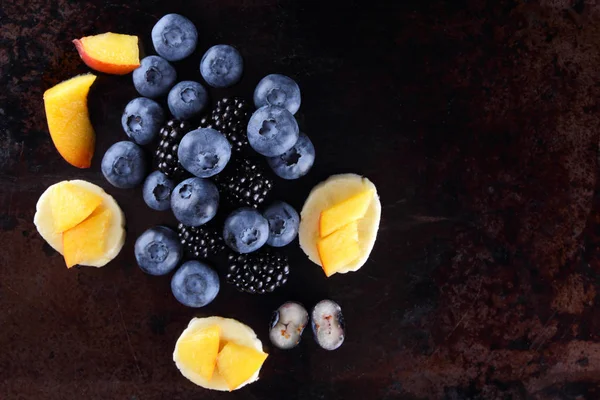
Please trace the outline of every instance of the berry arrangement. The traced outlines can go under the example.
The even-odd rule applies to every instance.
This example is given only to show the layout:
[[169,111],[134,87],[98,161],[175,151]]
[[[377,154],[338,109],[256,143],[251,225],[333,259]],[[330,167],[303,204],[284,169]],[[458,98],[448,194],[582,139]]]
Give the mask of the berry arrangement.
[[[301,106],[300,88],[292,78],[277,74],[267,75],[256,84],[251,103],[242,97],[225,97],[211,104],[208,88],[232,87],[242,79],[245,63],[239,51],[230,45],[219,44],[209,48],[198,63],[202,82],[187,80],[178,82],[177,71],[171,63],[191,56],[198,45],[198,33],[193,23],[181,15],[169,14],[161,18],[151,31],[155,54],[140,60],[137,36],[106,33],[73,40],[82,60],[92,69],[111,74],[132,74],[133,84],[140,96],[127,103],[120,120],[127,139],[113,144],[102,157],[101,170],[108,183],[123,190],[142,186],[142,196],[149,209],[172,212],[178,223],[176,230],[165,226],[150,227],[138,237],[133,248],[137,264],[144,273],[156,276],[171,275],[171,290],[176,300],[187,307],[200,308],[209,304],[218,296],[222,281],[208,259],[224,254],[227,261],[220,275],[240,292],[260,295],[274,291],[288,282],[291,270],[284,248],[298,237],[301,250],[329,276],[360,270],[367,260],[375,242],[381,215],[381,205],[374,183],[357,174],[334,175],[314,187],[305,202],[300,215],[289,203],[271,198],[277,179],[295,180],[307,174],[315,162],[315,148],[307,135],[300,131],[295,115]],[[38,200],[34,222],[42,238],[64,257],[66,265],[105,266],[119,254],[125,242],[125,215],[115,200],[100,187],[82,179],[51,184]],[[236,390],[257,380],[267,355],[253,330],[239,321],[217,316],[192,319],[176,343],[172,359],[182,374],[197,385],[214,390]],[[97,76],[87,73],[62,82],[44,92],[44,103],[50,135],[60,155],[75,168],[90,168],[96,138],[87,108],[87,95]],[[310,321],[315,340],[324,350],[335,350],[343,344],[346,333],[341,307],[332,300],[321,300],[309,313],[300,303],[286,302],[274,312],[268,336],[275,347],[286,350],[297,346],[306,327]]]
[[[297,210],[281,200],[269,203],[274,182],[259,160],[263,155],[277,177],[296,179],[306,174],[314,162],[315,150],[307,136],[300,132],[294,115],[300,107],[301,97],[298,84],[287,76],[272,74],[263,78],[256,87],[253,98],[254,107],[241,97],[221,98],[210,108],[208,90],[198,81],[177,81],[177,71],[170,62],[188,57],[197,46],[197,31],[192,22],[180,15],[170,14],[161,19],[151,31],[156,54],[145,57],[132,73],[134,86],[141,96],[130,101],[125,108],[121,120],[123,129],[130,140],[116,143],[104,154],[101,170],[109,183],[120,188],[132,188],[143,184],[143,200],[152,210],[171,211],[179,223],[176,231],[164,226],[150,228],[136,240],[135,257],[143,272],[154,275],[165,275],[179,268],[172,278],[172,292],[180,302],[191,307],[201,307],[213,300],[219,290],[218,276],[206,263],[206,259],[229,250],[226,280],[241,292],[260,294],[271,292],[287,282],[290,270],[287,258],[280,248],[289,244],[297,237],[300,220]],[[209,48],[201,58],[199,71],[204,83],[213,88],[231,87],[241,80],[244,68],[242,55],[232,46],[220,44]],[[148,158],[142,146],[154,146],[153,161]],[[156,100],[166,95],[168,110],[164,110]]]

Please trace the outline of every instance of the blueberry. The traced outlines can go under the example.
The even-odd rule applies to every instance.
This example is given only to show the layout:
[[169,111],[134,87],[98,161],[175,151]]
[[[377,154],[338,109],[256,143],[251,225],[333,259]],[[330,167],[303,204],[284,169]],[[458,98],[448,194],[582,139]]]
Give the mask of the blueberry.
[[183,181],[176,186],[171,195],[171,207],[174,214],[178,221],[187,226],[200,226],[211,220],[216,214],[218,208],[219,198],[218,188],[210,180],[194,177]]
[[227,245],[233,250],[239,253],[249,253],[257,250],[265,244],[269,236],[269,226],[267,220],[256,210],[249,208],[240,208],[229,215],[224,224],[223,237]]
[[220,287],[219,277],[215,271],[204,263],[195,260],[191,260],[184,263],[173,276],[171,282],[171,289],[176,299],[181,303],[189,307],[193,307],[197,308],[205,306],[212,302],[218,294]]
[[179,145],[178,152],[179,163],[189,172],[198,177],[207,178],[216,175],[224,169],[228,162],[231,156],[231,145],[224,135],[217,131],[211,128],[200,128],[187,133],[182,139]]
[[264,106],[255,111],[248,123],[247,134],[250,145],[256,151],[264,156],[271,157],[282,154],[289,150],[297,141],[299,134],[299,127],[294,117],[289,111],[284,108],[273,106]]
[[288,301],[280,306],[274,313],[271,323],[269,336],[273,344],[280,349],[290,349],[298,345],[301,339],[302,334],[309,321],[309,316],[304,306],[299,303]]
[[140,268],[146,273],[152,275],[163,275],[167,274],[173,270],[181,260],[183,252],[182,246],[175,231],[163,226],[157,226],[147,230],[139,236],[135,243],[134,250],[136,260]]
[[243,72],[243,60],[238,50],[231,46],[227,45],[216,45],[208,49],[202,58],[200,65],[200,72],[205,81],[212,87],[221,88],[232,86],[240,80]]
[[141,147],[132,142],[126,141],[121,141],[112,145],[106,152],[103,157],[101,164],[102,173],[109,183],[118,188],[126,189],[135,187],[143,181],[146,175],[147,168],[145,155]]
[[135,87],[139,94],[145,97],[154,98],[167,94],[169,90],[175,82],[177,77],[176,71],[170,63],[161,57],[155,56],[148,56],[141,60],[140,66],[133,71],[133,82]]
[[291,114],[295,114],[299,109],[301,102],[300,90],[298,84],[293,80],[286,76],[278,74],[270,74],[263,78],[258,84],[255,89],[253,98],[256,109],[267,105],[271,105],[286,108]]
[[266,243],[274,247],[282,247],[294,240],[298,233],[300,219],[296,210],[290,205],[284,202],[279,201],[274,203],[263,212],[263,216],[267,219],[269,226],[269,237]]
[[164,122],[165,116],[163,109],[157,102],[147,98],[139,97],[129,102],[126,107],[121,119],[122,126],[128,137],[135,142],[141,145],[148,144],[155,139],[161,127]]
[[167,14],[158,21],[153,28],[151,34],[154,47],[158,54],[167,60],[172,61],[177,61],[183,59],[193,53],[196,47],[198,38],[197,30],[193,23],[185,17],[178,14]]
[[182,81],[175,85],[168,94],[168,106],[171,113],[176,119],[183,120],[189,119],[197,115],[204,110],[208,102],[208,94],[205,88],[199,83],[192,81]]
[[276,175],[277,174],[281,178],[290,180],[299,178],[307,174],[313,165],[315,158],[315,149],[308,136],[303,133],[300,133],[299,139],[291,149],[281,155],[267,158],[268,163]]
[[316,341],[323,349],[331,351],[337,349],[343,344],[346,335],[345,330],[345,323],[341,308],[337,303],[331,300],[321,300],[313,309],[311,315],[313,335]]
[[163,173],[159,171],[155,171],[146,178],[143,187],[143,198],[147,205],[154,210],[163,211],[170,209],[170,200],[172,191],[175,186],[175,182],[170,179]]

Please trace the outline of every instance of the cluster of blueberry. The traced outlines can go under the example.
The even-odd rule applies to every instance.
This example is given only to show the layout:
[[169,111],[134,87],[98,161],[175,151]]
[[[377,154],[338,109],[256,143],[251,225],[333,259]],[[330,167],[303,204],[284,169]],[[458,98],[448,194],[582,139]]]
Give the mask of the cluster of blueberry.
[[[257,109],[249,119],[232,121],[227,111],[219,111],[228,103],[228,99],[221,100],[213,112],[213,124],[201,122],[198,129],[183,129],[190,119],[203,115],[209,104],[208,92],[202,84],[192,81],[177,82],[177,72],[170,62],[180,60],[192,54],[196,48],[198,35],[193,23],[181,15],[169,14],[160,19],[152,31],[152,40],[158,56],[146,56],[133,74],[133,84],[141,96],[128,103],[122,117],[122,127],[131,141],[120,141],[111,146],[104,155],[101,166],[103,174],[109,183],[119,188],[132,188],[143,183],[143,199],[150,208],[163,211],[170,209],[180,224],[179,235],[168,227],[158,226],[147,230],[136,240],[135,258],[143,271],[153,275],[164,275],[173,271],[180,262],[191,236],[217,242],[200,229],[214,218],[224,197],[220,189],[233,190],[252,180],[251,176],[222,177],[231,159],[244,157],[232,151],[246,143],[259,154],[265,156],[275,174],[285,179],[296,179],[306,174],[314,164],[315,148],[306,135],[300,132],[294,115],[300,107],[301,99],[299,86],[289,77],[273,74],[262,79],[256,87],[253,100]],[[219,237],[235,254],[230,255],[230,267],[226,278],[240,290],[252,293],[270,292],[287,281],[289,270],[286,258],[262,250],[256,258],[249,258],[248,254],[257,251],[266,244],[272,247],[282,247],[294,240],[298,233],[299,215],[288,203],[274,202],[261,213],[256,208],[264,199],[256,194],[252,194],[256,201],[244,207],[240,205],[225,218]],[[171,280],[173,294],[181,303],[192,307],[201,307],[211,302],[219,291],[219,278],[215,271],[203,262],[194,260],[183,263]],[[218,88],[231,86],[241,80],[244,60],[236,49],[228,45],[217,45],[210,48],[201,59],[200,72],[207,85]],[[155,142],[160,133],[162,139],[156,154],[160,156],[157,170],[148,175],[149,163],[141,146]],[[176,118],[165,125],[166,114],[155,98],[166,95],[169,112]],[[254,166],[247,159],[238,159],[235,169],[252,174]],[[232,139],[232,128],[239,137],[239,124],[244,121],[244,137]],[[262,181],[263,185],[253,184],[253,190],[260,186],[270,190],[270,183]],[[196,248],[196,253],[206,254],[206,250]],[[230,129],[219,124],[228,120]],[[184,176],[175,176],[174,171],[182,172]]]

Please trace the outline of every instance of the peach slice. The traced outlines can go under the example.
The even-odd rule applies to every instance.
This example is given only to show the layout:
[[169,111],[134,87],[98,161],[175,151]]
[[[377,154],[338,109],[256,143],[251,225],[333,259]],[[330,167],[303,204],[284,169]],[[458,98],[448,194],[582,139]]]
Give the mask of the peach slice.
[[221,328],[219,325],[213,325],[200,330],[189,337],[179,341],[177,351],[180,362],[185,365],[193,372],[198,374],[208,381],[212,379],[216,364],[219,351]]
[[43,95],[47,121],[51,137],[57,150],[68,163],[79,168],[90,168],[95,145],[95,133],[89,118],[87,104],[87,97],[90,88],[97,77],[92,74],[83,74],[62,82],[47,90]]
[[325,237],[351,222],[363,218],[373,198],[374,190],[370,189],[359,193],[323,211],[320,216],[319,223],[319,233],[321,237]]
[[357,258],[360,254],[358,227],[357,222],[353,221],[326,237],[321,239],[317,243],[317,247],[322,267],[327,277],[328,277],[341,270]]
[[54,226],[57,232],[61,233],[72,228],[90,216],[95,209],[102,203],[103,199],[100,195],[84,188],[69,182],[63,184],[54,188],[50,201]]
[[97,35],[72,40],[80,56],[86,65],[95,70],[110,74],[123,75],[133,71],[133,70],[140,66],[138,40],[139,37],[109,32]]
[[106,237],[112,217],[109,209],[101,205],[90,217],[76,226],[68,230],[63,233],[63,248],[65,261],[68,269],[78,264],[84,264],[103,255],[105,250]]
[[236,389],[250,378],[259,370],[268,356],[267,354],[254,348],[245,346],[230,342],[225,345],[219,354],[217,360],[217,367],[221,375],[224,379],[230,391],[232,391]]

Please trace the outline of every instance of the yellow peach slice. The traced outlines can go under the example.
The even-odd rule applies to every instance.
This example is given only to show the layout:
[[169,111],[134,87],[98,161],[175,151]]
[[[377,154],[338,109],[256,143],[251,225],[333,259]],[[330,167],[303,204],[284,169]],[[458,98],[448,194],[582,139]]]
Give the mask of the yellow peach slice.
[[357,221],[359,239],[360,255],[346,266],[340,269],[337,273],[345,273],[358,270],[365,264],[373,248],[377,236],[381,215],[381,204],[374,184],[368,179],[356,174],[341,174],[332,176],[314,187],[305,202],[301,212],[301,220],[299,228],[299,238],[300,246],[309,259],[318,265],[322,266],[318,253],[317,244],[320,238],[319,229],[319,219],[322,212],[343,201],[355,195],[373,189],[373,198],[363,217]]
[[218,325],[213,325],[202,329],[178,342],[178,356],[181,363],[186,365],[192,371],[198,374],[208,381],[211,380],[214,372],[220,347],[220,339],[221,327]]
[[67,267],[70,268],[81,263],[84,264],[103,255],[106,241],[106,237],[110,223],[111,217],[109,209],[101,206],[88,218],[76,226],[64,232],[63,233],[63,241],[64,257]]
[[235,343],[229,342],[222,349],[217,358],[217,367],[219,372],[226,382],[230,391],[232,391],[236,389],[256,373],[262,366],[268,355],[268,354],[250,347],[241,345]]
[[[182,333],[176,343],[173,355],[173,359],[181,374],[195,384],[207,389],[222,391],[229,391],[230,389],[224,377],[216,367],[210,380],[206,379],[203,375],[193,370],[182,356],[181,348],[182,344],[202,330],[216,325],[220,327],[220,352],[230,343],[234,343],[238,345],[248,347],[262,353],[262,343],[257,337],[255,332],[248,326],[234,319],[212,316],[214,317],[197,318],[193,318],[186,329]],[[259,370],[257,370],[243,382],[235,388],[238,389],[257,380],[259,376]]]
[[321,237],[325,237],[353,221],[360,219],[364,216],[373,198],[374,190],[370,189],[359,193],[321,212],[319,223],[319,233]]
[[57,186],[52,192],[50,200],[52,216],[56,230],[61,233],[76,226],[91,215],[94,210],[101,204],[103,200],[101,196],[82,187],[67,182],[63,185]]
[[56,148],[62,157],[70,164],[79,168],[90,168],[95,146],[95,133],[89,118],[87,104],[87,97],[91,86],[97,77],[92,74],[83,74],[62,82],[44,92],[44,103],[47,121],[50,134]]
[[138,40],[139,37],[109,32],[97,35],[72,40],[80,56],[86,65],[93,69],[104,73],[122,75],[131,72],[140,66]]
[[327,277],[329,277],[342,269],[356,259],[360,254],[358,227],[357,222],[354,221],[337,230],[328,236],[319,240],[317,244],[318,252],[322,267]]

